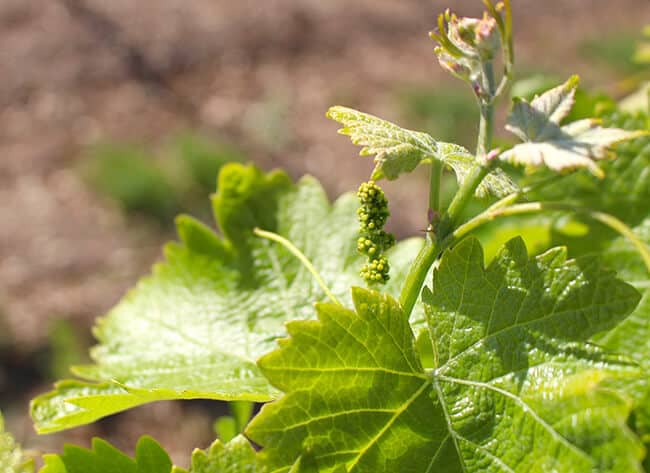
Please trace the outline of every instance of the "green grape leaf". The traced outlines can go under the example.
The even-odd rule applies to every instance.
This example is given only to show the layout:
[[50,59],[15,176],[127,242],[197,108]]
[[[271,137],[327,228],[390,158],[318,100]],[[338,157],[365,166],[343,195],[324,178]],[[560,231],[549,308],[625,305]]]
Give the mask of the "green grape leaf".
[[[643,292],[641,301],[632,314],[614,329],[596,337],[595,341],[609,350],[627,355],[635,360],[642,367],[642,373],[638,380],[628,385],[626,391],[635,397],[635,426],[637,431],[646,441],[650,442],[650,274],[638,252],[627,239],[619,238],[611,243],[602,254],[605,262],[618,271],[619,275]],[[650,248],[650,216],[633,230]]]
[[[339,133],[349,136],[354,144],[363,146],[360,155],[375,155],[376,166],[371,179],[378,180],[384,178],[391,180],[397,179],[401,174],[411,172],[421,163],[429,163],[435,159],[452,168],[456,174],[457,179],[460,185],[475,164],[475,157],[461,146],[438,141],[426,133],[404,129],[392,123],[374,116],[341,106],[333,106],[327,113],[327,117],[343,125]],[[482,197],[490,194],[501,197],[516,191],[516,186],[504,172],[496,170],[486,177],[477,190],[477,196]]]
[[50,433],[77,426],[91,423],[106,416],[147,403],[161,400],[192,399],[199,397],[191,392],[186,393],[169,390],[151,389],[128,390],[116,383],[94,383],[75,380],[66,380],[55,383],[55,389],[34,399],[31,405],[31,414],[39,433]]
[[247,439],[240,435],[225,444],[218,440],[213,443],[208,450],[195,450],[192,455],[191,467],[187,470],[175,466],[171,473],[261,473],[266,470],[259,464],[256,453]]
[[[294,185],[283,172],[263,173],[255,167],[232,164],[224,166],[220,175],[219,192],[214,198],[214,208],[223,238],[204,225],[188,217],[179,218],[177,225],[181,241],[165,247],[166,261],[154,267],[153,274],[143,279],[94,329],[100,344],[92,350],[93,365],[76,367],[72,370],[84,380],[65,382],[32,402],[32,414],[37,430],[43,433],[73,427],[140,404],[157,400],[203,398],[229,400],[269,401],[280,393],[270,386],[255,364],[256,359],[273,348],[276,338],[284,336],[284,321],[313,317],[312,304],[325,298],[322,290],[302,264],[287,250],[279,245],[253,236],[254,227],[276,232],[292,241],[315,266],[335,296],[350,305],[349,286],[363,284],[358,274],[364,260],[356,251],[358,201],[353,194],[345,194],[331,206],[323,189],[313,178],[305,178]],[[423,239],[411,239],[397,245],[387,253],[392,268],[391,279],[384,289],[391,294],[398,294],[399,285],[422,245]],[[425,326],[422,305],[414,312],[413,323]]]
[[[596,257],[566,260],[566,249],[555,248],[530,260],[521,238],[510,241],[485,270],[482,249],[476,240],[466,241],[447,254],[436,273],[433,293],[425,294],[437,367],[436,392],[446,416],[460,461],[465,466],[482,465],[477,471],[590,471],[625,472],[638,471],[642,450],[625,426],[629,408],[628,403],[598,384],[603,379],[633,376],[637,369],[585,342],[591,335],[614,327],[634,308],[639,298],[638,292],[606,270]],[[502,445],[520,438],[525,448],[504,451]]]
[[[527,197],[532,201],[556,201],[613,215],[631,227],[639,225],[650,213],[650,136],[644,136],[616,146],[617,159],[601,164],[606,177],[600,179],[587,172],[581,171],[559,177],[552,183],[530,193]],[[538,253],[553,246],[566,245],[572,256],[604,252],[613,240],[619,236],[615,231],[579,214],[556,212],[551,214],[511,217],[497,220],[479,230],[481,241],[485,243],[488,256],[493,255],[495,246],[502,244],[508,232],[513,236],[519,234],[524,236],[529,248]],[[645,113],[628,113],[617,110],[606,110],[602,116],[605,126],[614,126],[629,130],[645,129],[650,131],[648,117]],[[524,187],[552,177],[550,171],[541,170],[523,181]]]
[[412,331],[397,302],[387,295],[356,288],[352,291],[356,312],[334,304],[317,305],[318,321],[294,321],[287,324],[290,339],[281,341],[281,348],[261,358],[258,364],[273,384],[287,393],[280,401],[265,405],[248,427],[247,434],[253,441],[266,447],[261,455],[273,472],[289,470],[298,457],[308,453],[318,465],[318,471],[329,471],[339,465],[347,465],[348,472],[365,471],[425,471],[436,442],[436,434],[440,429],[432,412],[430,396],[431,382],[422,367],[416,353]]
[[3,473],[32,473],[34,470],[34,466],[33,461],[25,456],[20,448],[16,443],[12,435],[5,431],[4,422],[4,418],[0,412],[0,468]]
[[[586,174],[578,173],[564,177],[555,185],[548,186],[534,193],[533,198],[541,200],[555,200],[570,201],[574,204],[609,213],[629,224],[635,226],[650,213],[650,136],[644,136],[616,146],[617,159],[603,163],[602,168],[606,176],[602,180]],[[619,127],[628,131],[644,129],[650,132],[650,122],[646,113],[631,114],[613,110],[602,117],[604,125]]]
[[92,442],[92,449],[86,449],[76,446],[66,445],[62,454],[58,455],[44,455],[45,466],[40,470],[40,473],[169,473],[172,468],[172,463],[167,453],[156,441],[149,437],[145,436],[138,441],[134,459],[130,458],[102,439],[95,438]]
[[585,340],[596,332],[611,328],[633,309],[639,298],[636,290],[604,270],[596,259],[566,260],[565,249],[557,248],[530,260],[521,239],[511,240],[490,266],[484,267],[482,249],[477,241],[469,238],[444,254],[435,275],[434,292],[425,294],[434,352],[435,369],[424,370],[416,351],[413,333],[397,302],[389,296],[361,289],[352,289],[356,312],[331,304],[318,304],[318,321],[297,321],[288,323],[289,339],[281,340],[279,349],[261,358],[258,364],[273,384],[286,393],[280,400],[266,405],[246,430],[251,439],[265,447],[260,454],[273,472],[286,472],[300,455],[309,454],[324,473],[344,464],[349,472],[546,472],[639,472],[643,449],[625,425],[630,405],[614,391],[601,387],[602,380],[637,376],[637,366],[621,357],[610,355]]
[[555,134],[555,129],[570,112],[575,102],[575,96],[579,81],[578,76],[572,76],[566,83],[551,89],[540,95],[536,95],[530,103],[521,98],[515,98],[513,109],[508,118],[507,129],[523,141],[533,141],[537,139],[541,141]]
[[501,154],[500,159],[517,164],[521,164],[531,167],[539,167],[543,165],[556,172],[564,172],[584,167],[596,176],[602,178],[605,174],[595,162],[610,157],[611,146],[645,135],[644,131],[630,131],[618,128],[607,128],[600,126],[601,121],[593,119],[582,119],[563,126],[559,122],[568,115],[574,103],[575,92],[578,85],[578,79],[575,75],[565,83],[536,97],[529,103],[523,99],[516,99],[513,109],[508,118],[506,129],[514,134],[524,142]]

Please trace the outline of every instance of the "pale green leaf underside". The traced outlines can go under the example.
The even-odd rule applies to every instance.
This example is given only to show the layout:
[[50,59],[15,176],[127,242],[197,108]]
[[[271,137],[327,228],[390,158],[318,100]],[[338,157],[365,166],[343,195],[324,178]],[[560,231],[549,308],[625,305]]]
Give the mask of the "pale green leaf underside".
[[[650,442],[650,275],[639,254],[628,240],[619,237],[603,252],[606,263],[617,270],[621,276],[639,289],[643,295],[641,301],[632,314],[614,329],[596,338],[597,342],[610,350],[632,357],[641,367],[643,371],[638,380],[630,385],[628,391],[635,396],[635,422],[637,430],[646,440]],[[633,230],[645,242],[650,246],[650,217]]]
[[607,158],[612,146],[623,141],[630,140],[642,136],[642,132],[631,132],[620,129],[604,128],[598,125],[597,121],[587,119],[572,123],[563,127],[557,127],[556,133],[543,142],[529,142],[518,144],[500,156],[503,160],[532,167],[546,166],[553,171],[564,172],[584,167],[598,177],[604,177],[603,173],[595,161]]
[[4,421],[2,414],[0,412],[0,470],[3,473],[31,473],[35,470],[32,461],[26,458],[12,436],[7,432],[5,432]]
[[541,95],[536,97],[529,103],[522,99],[516,99],[512,110],[508,118],[507,129],[524,141],[543,141],[555,133],[555,129],[570,112],[574,104],[576,89],[579,83],[578,76],[573,76],[565,83],[549,90]]
[[425,295],[435,350],[436,369],[424,370],[415,349],[413,334],[397,303],[389,297],[358,289],[353,290],[356,312],[327,304],[317,306],[319,321],[293,322],[287,327],[291,338],[281,342],[280,349],[260,359],[260,367],[275,386],[287,393],[281,400],[265,406],[246,432],[265,448],[262,455],[275,472],[287,472],[296,458],[308,451],[318,464],[319,471],[331,471],[343,464],[352,472],[566,472],[638,472],[642,448],[624,425],[631,406],[616,394],[598,386],[604,379],[637,376],[638,368],[585,342],[593,333],[610,328],[630,312],[639,299],[636,290],[603,271],[593,258],[567,262],[564,250],[556,249],[529,260],[521,240],[512,240],[489,267],[484,269],[482,249],[476,240],[467,240],[445,254],[436,275],[435,292]]
[[[474,156],[461,146],[438,141],[426,133],[404,129],[392,123],[374,116],[341,106],[330,107],[327,117],[345,126],[339,132],[350,137],[354,144],[363,146],[360,155],[375,155],[376,166],[372,178],[377,180],[385,177],[390,180],[397,179],[401,174],[411,172],[421,163],[429,163],[435,159],[452,168],[456,174],[459,184],[463,181],[476,162]],[[487,176],[477,190],[477,196],[482,197],[490,194],[500,197],[516,191],[516,187],[507,175],[498,169]]]
[[[324,191],[314,179],[307,177],[294,186],[285,174],[277,172],[266,175],[255,168],[232,164],[224,168],[214,206],[225,239],[219,237],[205,226],[187,217],[179,218],[178,227],[181,242],[168,245],[165,251],[166,261],[156,266],[152,275],[143,279],[96,327],[95,333],[101,344],[92,350],[94,365],[76,367],[73,371],[87,382],[61,383],[56,390],[36,399],[31,407],[36,426],[40,432],[50,432],[83,424],[122,410],[155,400],[204,398],[230,400],[268,401],[279,394],[261,374],[255,363],[256,359],[273,348],[277,338],[285,334],[284,324],[287,320],[313,318],[313,303],[325,299],[322,290],[298,260],[281,246],[252,236],[251,231],[256,226],[276,232],[289,239],[310,259],[334,294],[350,305],[349,286],[363,284],[358,274],[363,262],[355,250],[358,231],[356,198],[348,193],[330,205]],[[422,245],[422,239],[412,239],[399,244],[389,252],[392,279],[385,289],[397,295],[399,282]],[[413,323],[423,326],[424,317],[421,305],[414,313]]]
[[[578,173],[566,177],[534,194],[530,199],[537,200],[567,200],[576,205],[610,213],[627,223],[635,226],[650,213],[650,137],[646,136],[630,142],[623,143],[616,147],[617,159],[601,164],[606,177],[602,180],[582,173]],[[650,132],[648,117],[644,114],[627,114],[615,111],[603,117],[606,126],[618,127],[631,131],[642,129]]]
[[225,445],[219,440],[215,441],[208,450],[195,450],[192,455],[191,467],[187,470],[177,467],[172,470],[172,473],[262,473],[266,470],[258,463],[257,455],[250,443],[246,438],[240,435],[234,438]]
[[546,92],[529,103],[522,99],[517,100],[509,117],[506,128],[525,142],[518,144],[499,156],[503,160],[532,167],[545,166],[554,171],[561,172],[582,168],[586,168],[596,176],[602,177],[603,173],[595,162],[608,157],[610,149],[615,144],[642,136],[644,132],[628,131],[616,128],[603,128],[599,121],[591,119],[580,120],[564,126],[560,125],[561,120],[567,116],[573,106],[575,91],[578,84],[577,77],[572,77],[564,84]]

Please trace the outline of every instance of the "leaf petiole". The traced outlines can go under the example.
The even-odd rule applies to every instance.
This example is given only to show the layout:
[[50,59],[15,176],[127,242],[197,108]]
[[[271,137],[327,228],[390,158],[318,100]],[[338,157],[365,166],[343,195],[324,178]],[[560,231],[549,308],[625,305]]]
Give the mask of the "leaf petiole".
[[557,182],[566,175],[553,175],[549,177],[532,184],[504,197],[493,204],[481,213],[456,228],[453,232],[450,238],[457,239],[466,235],[480,225],[487,223],[483,221],[486,217],[490,222],[498,210],[510,206],[516,202],[522,197],[531,192],[542,188],[548,185]]
[[650,248],[634,233],[632,229],[616,217],[606,213],[578,207],[568,204],[549,202],[533,202],[499,207],[498,205],[510,197],[510,195],[495,204],[479,215],[457,228],[441,246],[445,247],[467,236],[470,232],[483,225],[501,217],[548,211],[567,211],[586,216],[607,226],[629,240],[638,251],[650,274]]

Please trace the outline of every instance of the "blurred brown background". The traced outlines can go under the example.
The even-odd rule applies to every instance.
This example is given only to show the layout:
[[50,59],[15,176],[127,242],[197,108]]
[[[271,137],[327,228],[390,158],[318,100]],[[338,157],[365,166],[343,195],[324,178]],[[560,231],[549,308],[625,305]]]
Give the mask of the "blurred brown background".
[[[200,191],[201,159],[250,159],[263,168],[284,167],[294,178],[309,173],[320,178],[332,196],[356,187],[372,168],[323,116],[330,104],[345,104],[414,127],[424,128],[441,138],[471,142],[474,125],[472,97],[438,68],[426,33],[434,27],[436,14],[447,6],[463,14],[480,15],[479,0],[238,0],[0,0],[0,409],[7,415],[9,426],[25,446],[56,451],[65,440],[86,445],[90,435],[103,435],[130,452],[141,433],[151,433],[184,465],[193,446],[206,447],[214,437],[211,425],[220,409],[211,403],[159,403],[60,435],[36,437],[26,414],[28,399],[45,390],[54,377],[63,375],[66,364],[83,358],[93,319],[111,307],[160,255],[160,243],[174,236],[170,216],[181,210],[207,216],[203,203],[209,190]],[[514,0],[517,70],[553,81],[574,72],[607,93],[621,96],[637,71],[628,59],[639,31],[650,19],[650,0]],[[415,174],[408,185],[388,186],[393,207],[401,206],[391,223],[400,235],[412,234],[422,227],[424,178]],[[145,204],[131,205],[124,195],[138,194]],[[136,190],[115,191],[115,186],[128,181]],[[195,166],[181,169],[181,162]]]

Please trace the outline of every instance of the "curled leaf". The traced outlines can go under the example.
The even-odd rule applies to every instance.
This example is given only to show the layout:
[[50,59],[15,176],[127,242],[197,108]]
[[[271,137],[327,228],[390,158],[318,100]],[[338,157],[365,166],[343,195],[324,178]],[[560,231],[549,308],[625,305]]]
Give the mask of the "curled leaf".
[[636,138],[647,133],[643,131],[630,131],[617,128],[606,128],[601,126],[601,121],[594,119],[584,119],[562,126],[561,122],[573,108],[575,94],[579,81],[577,76],[573,76],[567,82],[536,97],[529,103],[522,99],[517,99],[507,122],[506,129],[520,138],[524,143],[519,144],[499,156],[502,160],[531,167],[545,166],[557,172],[564,172],[586,167],[592,174],[601,178],[605,175],[596,162],[610,157],[611,148],[618,143]]

